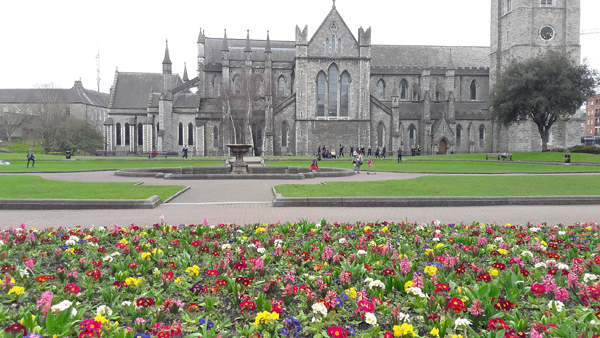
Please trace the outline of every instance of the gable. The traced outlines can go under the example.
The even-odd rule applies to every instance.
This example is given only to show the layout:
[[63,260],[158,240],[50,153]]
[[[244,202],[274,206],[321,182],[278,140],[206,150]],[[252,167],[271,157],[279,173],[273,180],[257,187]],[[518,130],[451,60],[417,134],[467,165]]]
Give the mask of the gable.
[[[358,42],[336,9],[334,7],[321,24],[311,39],[308,44],[308,55],[311,57],[358,57],[359,53]],[[332,42],[335,36],[335,51],[331,51]],[[329,51],[326,51],[326,41],[329,41]],[[340,40],[341,42],[341,51],[337,52]]]

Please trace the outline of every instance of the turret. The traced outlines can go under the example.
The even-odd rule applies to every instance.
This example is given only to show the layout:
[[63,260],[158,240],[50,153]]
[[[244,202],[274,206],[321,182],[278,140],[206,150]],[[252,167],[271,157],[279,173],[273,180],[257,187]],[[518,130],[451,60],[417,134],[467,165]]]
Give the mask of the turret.
[[186,63],[184,61],[184,67],[183,80],[184,82],[188,82],[189,81],[189,77],[188,76]]
[[205,63],[206,65],[205,58],[205,36],[204,32],[200,27],[200,30],[197,42],[197,48],[198,52],[197,59],[198,57],[197,68],[197,75],[199,79],[198,84],[198,89],[197,93],[201,98],[205,96]]
[[224,88],[229,88],[229,68],[230,64],[229,57],[229,53],[228,42],[226,32],[226,28],[224,31],[224,37],[222,43],[222,62],[221,60],[222,68],[222,81]]
[[245,66],[247,67],[251,67],[252,65],[252,52],[250,39],[249,34],[249,30],[247,30],[247,36],[246,43],[244,51],[245,61]]
[[426,50],[425,55],[424,65],[422,71],[422,95],[424,99],[424,103],[423,120],[426,121],[430,121],[431,99],[430,95],[431,87],[431,83],[430,79],[431,73],[431,68],[430,66],[428,50]]
[[454,103],[455,98],[454,94],[455,82],[455,69],[452,55],[452,51],[450,48],[447,65],[446,74],[446,94],[445,96],[449,102],[447,112],[448,112],[447,116],[450,123],[453,123],[455,119],[455,101]]
[[229,54],[228,41],[226,32],[226,28],[224,31],[224,37],[222,43],[222,49],[221,47],[222,52],[222,56],[223,60],[229,60]]
[[308,41],[307,37],[308,33],[308,26],[305,26],[304,30],[300,30],[299,26],[296,26],[295,40],[296,54],[297,57],[307,57],[308,55]]
[[166,45],[164,57],[162,64],[163,66],[163,74],[172,74],[172,63],[169,56],[168,44],[168,40],[166,40]]
[[371,30],[370,26],[365,32],[361,26],[359,29],[358,35],[359,49],[360,57],[364,57],[369,58],[371,57]]

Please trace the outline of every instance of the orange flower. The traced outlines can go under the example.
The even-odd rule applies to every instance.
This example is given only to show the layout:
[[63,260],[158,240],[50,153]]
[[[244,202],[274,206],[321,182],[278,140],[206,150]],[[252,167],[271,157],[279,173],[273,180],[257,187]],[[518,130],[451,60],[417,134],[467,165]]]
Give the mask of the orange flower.
[[314,265],[314,270],[317,271],[321,270],[322,268],[322,266],[320,265],[316,265],[315,267]]

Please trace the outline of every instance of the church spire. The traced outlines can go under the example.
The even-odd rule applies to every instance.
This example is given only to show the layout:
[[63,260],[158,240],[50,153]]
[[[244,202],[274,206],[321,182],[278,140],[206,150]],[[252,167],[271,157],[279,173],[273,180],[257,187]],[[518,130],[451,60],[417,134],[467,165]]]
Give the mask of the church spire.
[[224,38],[222,44],[222,51],[229,51],[228,45],[228,41],[226,33],[226,28],[224,31]]
[[270,53],[271,51],[271,46],[270,42],[269,31],[267,31],[267,35],[265,51],[267,54],[267,52]]
[[200,27],[200,30],[197,43],[204,43],[205,41],[205,36],[203,31]]
[[333,0],[333,2],[332,9],[336,9],[335,2],[337,0]]
[[164,56],[163,65],[168,64],[172,64],[169,55],[168,44],[168,40],[166,40],[166,47]]
[[186,62],[184,62],[184,68],[183,81],[185,82],[189,81],[189,77],[188,76]]
[[452,69],[456,68],[454,66],[452,54],[452,49],[450,49],[449,54],[448,63],[447,67],[448,69]]
[[245,52],[250,52],[252,51],[251,46],[249,34],[249,30],[247,30],[247,36],[245,48]]

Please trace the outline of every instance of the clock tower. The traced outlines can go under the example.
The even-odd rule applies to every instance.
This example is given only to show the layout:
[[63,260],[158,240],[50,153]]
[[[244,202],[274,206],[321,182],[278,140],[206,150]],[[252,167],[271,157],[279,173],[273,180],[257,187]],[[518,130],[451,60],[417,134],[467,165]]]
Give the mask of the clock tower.
[[490,62],[490,89],[495,84],[497,75],[512,59],[521,60],[536,56],[550,49],[556,50],[568,53],[575,62],[580,63],[580,0],[492,0],[491,12],[491,39]]

